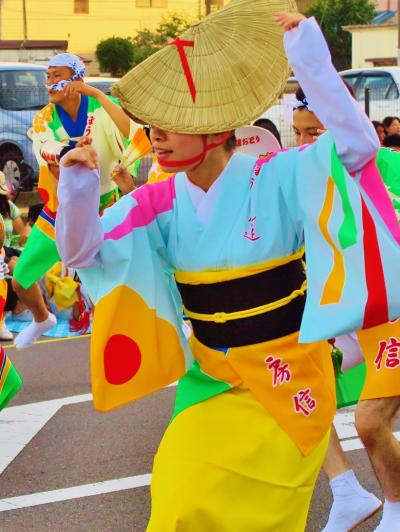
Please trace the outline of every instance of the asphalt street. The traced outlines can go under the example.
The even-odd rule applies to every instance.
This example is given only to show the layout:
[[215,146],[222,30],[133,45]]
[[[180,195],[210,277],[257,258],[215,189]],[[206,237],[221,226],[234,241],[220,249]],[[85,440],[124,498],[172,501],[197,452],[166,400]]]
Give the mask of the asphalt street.
[[[96,413],[91,405],[88,356],[89,339],[85,337],[58,341],[42,340],[28,350],[16,351],[14,347],[8,347],[7,352],[23,377],[24,387],[9,407],[0,413],[0,532],[7,532],[98,532],[125,531],[144,532],[150,509],[149,485],[152,461],[162,434],[168,422],[174,400],[175,386],[170,387],[130,405],[107,414]],[[381,498],[381,492],[364,451],[351,424],[352,414],[350,410],[339,415],[336,421],[339,433],[352,465],[363,485]],[[307,532],[318,532],[324,527],[332,499],[326,478],[321,474],[314,494],[307,528]],[[360,532],[372,531],[380,520],[378,515],[356,529]]]

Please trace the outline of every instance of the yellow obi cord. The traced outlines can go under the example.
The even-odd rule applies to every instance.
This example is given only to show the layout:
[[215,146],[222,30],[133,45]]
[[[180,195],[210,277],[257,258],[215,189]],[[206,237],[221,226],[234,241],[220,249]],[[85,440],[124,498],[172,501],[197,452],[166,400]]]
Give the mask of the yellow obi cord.
[[184,312],[188,317],[196,320],[220,323],[224,323],[228,321],[252,317],[275,310],[290,303],[294,299],[299,296],[303,296],[307,288],[307,282],[305,279],[300,289],[297,289],[287,296],[278,300],[250,309],[227,313],[223,312],[217,312],[213,314],[206,314],[193,312],[184,307]]
[[216,271],[189,271],[175,270],[175,278],[178,283],[195,285],[202,284],[210,284],[223,282],[242,278],[261,273],[287,264],[302,258],[304,254],[304,248],[301,248],[299,251],[289,256],[264,262],[262,263],[226,270]]

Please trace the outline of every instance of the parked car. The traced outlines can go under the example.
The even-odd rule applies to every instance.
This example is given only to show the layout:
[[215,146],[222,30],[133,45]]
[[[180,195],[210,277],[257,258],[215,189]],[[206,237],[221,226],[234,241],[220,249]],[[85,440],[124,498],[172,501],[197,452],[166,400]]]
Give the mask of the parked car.
[[[351,85],[360,104],[364,106],[365,100],[365,89],[369,89],[370,104],[369,113],[371,120],[376,120],[381,121],[387,116],[400,116],[400,67],[370,67],[372,68],[351,69],[340,72],[340,75]],[[262,117],[271,119],[277,126],[281,134],[282,141],[284,146],[293,146],[295,141],[291,126],[285,114],[283,98],[278,103],[274,105],[263,114]],[[286,102],[296,90],[297,82],[295,78],[290,77],[284,95]]]
[[0,170],[4,172],[8,183],[16,189],[31,189],[33,178],[37,173],[37,164],[32,151],[32,144],[27,135],[27,131],[31,126],[34,114],[48,102],[48,95],[45,87],[46,67],[42,66],[24,63],[2,63],[0,65]]
[[[31,190],[33,185],[37,181],[38,167],[32,148],[32,143],[27,133],[31,126],[35,114],[48,103],[48,94],[45,86],[47,66],[24,63],[11,63],[1,62],[0,67],[0,170],[4,172],[7,181],[14,190]],[[84,80],[108,94],[112,86],[119,78],[89,77]]]
[[365,89],[369,89],[370,101],[370,119],[382,121],[387,116],[400,116],[400,67],[370,67],[372,68],[351,69],[340,72],[341,76],[353,87],[357,100],[361,102],[365,102]]
[[119,81],[119,78],[109,77],[86,77],[85,82],[103,91],[105,94],[110,95],[112,86],[118,81]]

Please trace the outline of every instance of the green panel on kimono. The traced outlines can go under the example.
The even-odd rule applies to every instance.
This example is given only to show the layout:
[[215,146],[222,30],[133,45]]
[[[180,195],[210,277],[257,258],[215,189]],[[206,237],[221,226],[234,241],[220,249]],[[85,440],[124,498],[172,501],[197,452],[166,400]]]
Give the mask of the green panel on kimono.
[[346,183],[346,176],[344,167],[337,154],[335,145],[332,145],[331,160],[332,177],[339,192],[342,204],[343,216],[343,220],[338,235],[342,250],[354,245],[357,241],[357,228],[355,216],[351,203]]
[[[0,389],[0,411],[7,406],[7,405],[11,400],[18,392],[22,385],[22,380],[15,367],[11,364],[6,377]],[[2,369],[0,366],[0,385],[1,383],[2,373]],[[5,365],[4,360],[5,356],[3,352],[3,370]],[[0,358],[2,356],[0,353]]]
[[400,194],[400,152],[393,151],[389,148],[383,148],[379,150],[376,162],[383,180],[392,199],[398,218],[400,218],[400,204],[399,200]]
[[60,137],[58,133],[59,130],[64,130],[63,125],[57,111],[55,106],[53,104],[52,109],[52,118],[48,125],[49,127],[52,131],[54,135],[54,140],[59,141],[60,141]]
[[209,376],[202,371],[198,362],[196,360],[188,371],[179,381],[175,402],[174,409],[171,421],[181,412],[187,408],[224,392],[232,388],[230,384],[220,381]]
[[336,379],[337,408],[342,408],[353,405],[358,403],[364,386],[366,374],[366,366],[364,362],[346,372],[339,375]]

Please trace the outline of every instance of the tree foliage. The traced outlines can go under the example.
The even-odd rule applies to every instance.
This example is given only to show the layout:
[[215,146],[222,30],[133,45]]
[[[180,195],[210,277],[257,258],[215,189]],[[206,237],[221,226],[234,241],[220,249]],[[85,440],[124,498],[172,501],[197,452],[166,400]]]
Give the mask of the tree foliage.
[[129,69],[133,67],[135,58],[134,55],[134,45],[129,38],[112,37],[105,40],[103,40],[97,45],[95,54],[100,66],[101,71],[105,72],[109,72],[114,76],[124,75]]
[[151,55],[159,50],[167,44],[170,40],[175,38],[186,30],[190,26],[191,22],[186,16],[178,13],[170,13],[162,18],[160,23],[157,28],[153,31],[146,29],[139,31],[132,40],[134,48],[134,63],[137,64],[144,60]]
[[375,5],[369,0],[317,0],[317,2],[311,6],[307,12],[307,16],[315,16],[321,26],[331,51],[334,64],[338,70],[346,69],[351,67],[351,34],[341,28],[347,25],[358,25],[369,24],[373,20],[375,11]]

